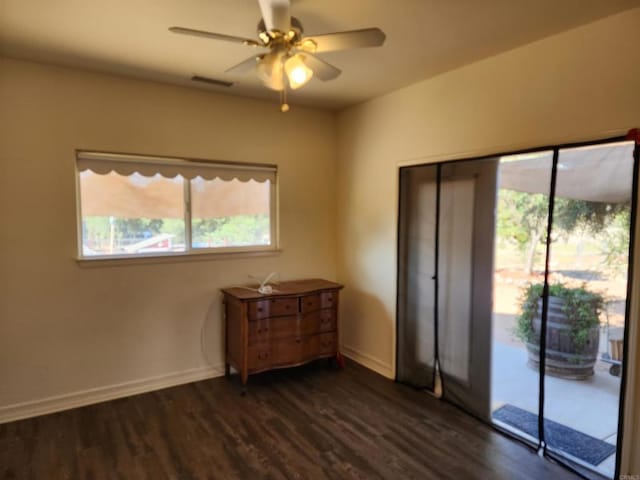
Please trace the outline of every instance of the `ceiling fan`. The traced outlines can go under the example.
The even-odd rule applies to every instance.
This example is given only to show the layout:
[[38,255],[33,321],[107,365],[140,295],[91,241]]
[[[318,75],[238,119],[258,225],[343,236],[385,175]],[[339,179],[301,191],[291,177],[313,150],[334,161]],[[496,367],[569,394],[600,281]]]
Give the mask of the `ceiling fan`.
[[267,48],[267,52],[255,55],[230,68],[225,72],[246,74],[254,71],[265,86],[281,93],[281,109],[284,113],[290,109],[286,101],[287,88],[297,89],[303,86],[314,76],[323,81],[333,80],[340,75],[341,70],[317,57],[318,53],[356,48],[381,46],[387,36],[378,28],[370,28],[317,35],[307,37],[303,35],[303,27],[298,19],[290,15],[290,0],[258,0],[262,16],[257,28],[259,40],[250,39],[183,27],[173,26],[169,28],[170,32],[238,43],[253,47]]

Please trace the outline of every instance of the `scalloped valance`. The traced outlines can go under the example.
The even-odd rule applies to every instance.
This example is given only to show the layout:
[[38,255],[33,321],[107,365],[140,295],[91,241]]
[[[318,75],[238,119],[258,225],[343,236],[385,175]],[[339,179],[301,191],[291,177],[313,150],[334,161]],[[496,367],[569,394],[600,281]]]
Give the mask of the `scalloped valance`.
[[277,166],[271,165],[265,165],[219,162],[213,162],[187,159],[121,154],[77,151],[77,167],[80,172],[88,170],[104,176],[112,171],[124,176],[128,176],[136,172],[146,177],[152,177],[158,174],[166,178],[174,178],[179,175],[189,179],[200,177],[207,180],[218,178],[227,181],[235,179],[244,182],[252,180],[259,182],[275,182]]

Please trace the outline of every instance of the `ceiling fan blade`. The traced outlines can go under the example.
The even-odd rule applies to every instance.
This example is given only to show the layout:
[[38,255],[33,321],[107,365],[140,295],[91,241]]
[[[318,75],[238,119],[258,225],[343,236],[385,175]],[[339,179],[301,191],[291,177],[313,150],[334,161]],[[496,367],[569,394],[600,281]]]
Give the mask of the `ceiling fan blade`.
[[341,74],[341,70],[334,66],[307,52],[298,54],[302,57],[304,64],[312,70],[315,77],[316,77],[323,81],[331,80],[337,78]]
[[314,53],[333,51],[366,47],[372,47],[381,46],[384,42],[387,36],[378,28],[369,28],[364,29],[318,35],[304,38],[299,46],[300,49]]
[[227,73],[242,74],[246,74],[252,72],[257,66],[260,60],[265,55],[258,55],[256,56],[252,56],[248,58],[240,63],[230,68],[225,71]]
[[264,46],[263,44],[251,39],[250,39],[222,34],[211,32],[193,29],[175,26],[171,26],[168,30],[174,33],[220,40],[244,44],[250,46]]
[[258,0],[263,19],[266,27],[268,31],[275,30],[285,33],[289,31],[291,27],[290,4],[290,0]]

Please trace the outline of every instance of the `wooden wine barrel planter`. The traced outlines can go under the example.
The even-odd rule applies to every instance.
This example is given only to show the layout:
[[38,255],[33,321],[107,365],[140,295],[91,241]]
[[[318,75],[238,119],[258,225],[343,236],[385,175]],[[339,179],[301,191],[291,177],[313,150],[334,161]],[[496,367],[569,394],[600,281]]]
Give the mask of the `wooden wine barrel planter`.
[[[578,352],[571,335],[571,325],[563,311],[565,303],[562,298],[550,296],[548,313],[546,343],[546,352],[545,359],[546,365],[545,372],[550,375],[567,379],[582,380],[590,378],[594,373],[594,367],[598,357],[599,341],[599,326],[594,326],[590,330],[587,342],[583,350]],[[539,345],[527,342],[528,357],[528,365],[535,370],[539,370],[539,355],[540,349]],[[540,338],[541,328],[542,298],[538,302],[537,313],[532,322],[533,331],[536,338]]]

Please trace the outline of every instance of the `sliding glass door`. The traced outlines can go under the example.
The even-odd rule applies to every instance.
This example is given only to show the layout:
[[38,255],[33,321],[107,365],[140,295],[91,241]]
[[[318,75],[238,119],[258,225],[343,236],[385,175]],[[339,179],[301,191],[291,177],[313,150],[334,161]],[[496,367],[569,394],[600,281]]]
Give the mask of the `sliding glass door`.
[[436,289],[434,280],[436,255],[436,207],[438,199],[438,167],[434,165],[402,169],[400,173],[400,204],[398,258],[398,279],[397,370],[396,375],[398,380],[416,387],[435,391],[436,328],[434,311],[436,307],[435,296]]
[[631,231],[630,227],[634,163],[632,141],[559,150],[556,171],[555,194],[548,275],[549,293],[549,311],[547,316],[546,369],[544,400],[545,444],[548,452],[612,478],[614,474],[621,388],[622,349],[628,299],[628,272]]
[[634,142],[613,142],[502,157],[499,174],[494,303],[492,417],[495,424],[538,446],[545,454],[578,468],[613,478],[615,474],[623,356],[623,341],[630,297],[628,277],[630,260],[632,204],[634,188]]
[[620,417],[624,394],[625,346],[632,289],[630,285],[636,205],[639,148],[636,141],[610,141],[583,146],[559,147],[527,153],[401,168],[398,242],[397,380],[432,391],[510,434],[516,435],[541,453],[588,473],[592,472],[612,478],[616,475]]
[[437,276],[439,297],[438,321],[439,329],[439,358],[444,397],[482,418],[490,419],[491,312],[495,195],[498,160],[493,159],[453,162],[441,166],[441,199],[439,207],[439,267]]
[[535,445],[539,443],[538,418],[540,393],[539,382],[539,358],[540,331],[532,328],[531,322],[522,318],[522,305],[523,291],[531,286],[544,284],[545,258],[544,244],[548,226],[550,191],[553,161],[553,151],[539,152],[505,156],[500,159],[497,194],[493,304],[492,371],[492,419],[499,426],[514,433]]
[[398,313],[398,380],[436,392],[437,380],[443,389],[437,393],[486,419],[490,416],[490,383],[491,294],[493,255],[493,215],[497,160],[465,162],[402,169],[399,228]]

